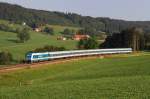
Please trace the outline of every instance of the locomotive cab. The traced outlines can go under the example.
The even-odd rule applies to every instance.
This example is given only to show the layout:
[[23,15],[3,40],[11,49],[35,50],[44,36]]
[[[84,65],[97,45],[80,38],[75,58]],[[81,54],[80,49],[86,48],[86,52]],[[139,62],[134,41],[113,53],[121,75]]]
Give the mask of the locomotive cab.
[[31,62],[32,58],[32,53],[27,53],[26,56],[26,61],[27,63],[31,63],[32,61]]

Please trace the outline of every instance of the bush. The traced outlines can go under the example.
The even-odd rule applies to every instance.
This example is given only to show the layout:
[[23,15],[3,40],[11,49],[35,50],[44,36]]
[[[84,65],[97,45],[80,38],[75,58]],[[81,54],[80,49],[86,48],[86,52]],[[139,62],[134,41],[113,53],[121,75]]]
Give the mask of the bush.
[[54,31],[53,28],[49,27],[45,27],[44,30],[44,32],[50,35],[54,35]]
[[67,28],[65,29],[64,30],[62,33],[65,37],[70,38],[75,34],[75,30],[71,29],[73,30]]
[[10,64],[13,59],[11,54],[7,52],[0,52],[0,63],[1,65]]
[[9,26],[10,25],[4,24],[0,24],[0,30],[8,32],[15,32],[14,29]]
[[88,39],[84,39],[79,41],[78,46],[79,49],[94,49],[98,48],[98,43],[94,38],[90,38]]
[[41,48],[37,48],[34,50],[30,52],[45,52],[58,51],[65,51],[67,49],[63,47],[58,47],[46,45],[47,46],[45,46]]

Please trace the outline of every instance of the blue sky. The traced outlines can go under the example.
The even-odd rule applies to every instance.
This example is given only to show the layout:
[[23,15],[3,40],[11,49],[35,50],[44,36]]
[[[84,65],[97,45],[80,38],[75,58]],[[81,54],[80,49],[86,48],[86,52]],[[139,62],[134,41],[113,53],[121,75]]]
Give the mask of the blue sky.
[[2,2],[8,2],[10,3],[22,5],[22,6],[32,8],[45,10],[54,11],[68,12],[72,12],[80,14],[85,16],[102,17],[108,17],[118,19],[133,20],[133,21],[137,20],[141,21],[145,20],[149,20],[150,22],[150,0],[0,0]]

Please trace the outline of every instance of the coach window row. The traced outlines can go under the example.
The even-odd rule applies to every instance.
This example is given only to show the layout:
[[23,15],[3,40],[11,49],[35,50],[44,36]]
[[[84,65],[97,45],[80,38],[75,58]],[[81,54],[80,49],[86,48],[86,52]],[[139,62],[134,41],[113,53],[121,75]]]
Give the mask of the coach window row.
[[42,55],[34,55],[33,58],[41,58],[46,57],[50,57],[50,54],[44,54]]
[[79,54],[83,54],[90,53],[88,54],[93,53],[99,53],[112,52],[117,52],[128,51],[130,50],[120,50],[112,51],[114,50],[110,51],[112,50],[109,50],[105,51],[93,51],[81,52],[74,52],[66,53],[54,54],[51,56],[61,56],[68,55]]

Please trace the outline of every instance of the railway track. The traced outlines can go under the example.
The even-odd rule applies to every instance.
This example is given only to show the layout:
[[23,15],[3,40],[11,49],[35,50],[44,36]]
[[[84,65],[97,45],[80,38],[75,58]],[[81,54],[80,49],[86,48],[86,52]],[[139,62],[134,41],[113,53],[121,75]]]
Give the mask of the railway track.
[[34,63],[28,64],[19,64],[10,66],[2,67],[0,69],[0,73],[2,73],[18,70],[30,68],[34,68],[41,67],[44,65],[57,64],[58,64],[67,62],[79,60],[83,59],[87,59],[98,58],[98,57],[100,58],[104,57],[102,56],[97,55],[99,56],[94,56],[80,57],[76,57],[70,58],[60,59],[48,61]]

